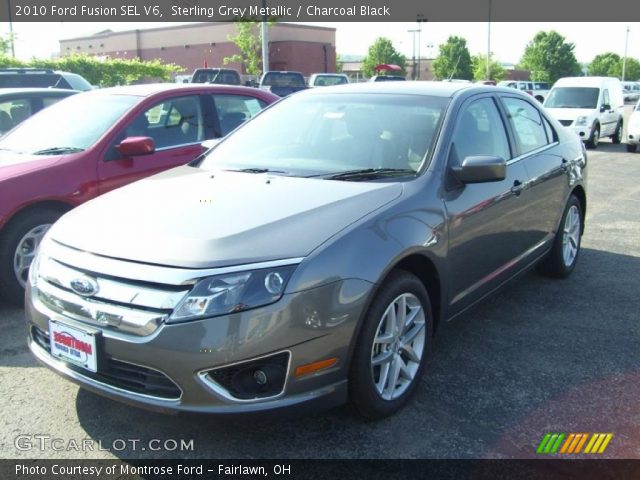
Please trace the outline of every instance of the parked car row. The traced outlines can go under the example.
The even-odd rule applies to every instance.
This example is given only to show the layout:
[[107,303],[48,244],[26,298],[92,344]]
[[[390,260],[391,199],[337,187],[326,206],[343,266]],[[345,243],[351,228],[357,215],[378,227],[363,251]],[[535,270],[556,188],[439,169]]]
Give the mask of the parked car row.
[[505,80],[507,81],[502,81],[497,84],[499,86],[518,89],[532,95],[537,100],[542,103],[545,101],[550,89],[550,85],[546,82],[524,81],[519,81]]

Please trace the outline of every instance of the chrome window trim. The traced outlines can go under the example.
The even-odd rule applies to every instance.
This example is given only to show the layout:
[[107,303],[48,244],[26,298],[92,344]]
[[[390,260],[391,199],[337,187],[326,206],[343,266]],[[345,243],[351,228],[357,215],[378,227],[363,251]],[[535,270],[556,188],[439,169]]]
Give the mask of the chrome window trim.
[[543,146],[536,149],[520,155],[511,159],[507,161],[507,165],[510,165],[526,158],[532,156],[536,155],[559,145],[559,141],[554,141],[554,142]]

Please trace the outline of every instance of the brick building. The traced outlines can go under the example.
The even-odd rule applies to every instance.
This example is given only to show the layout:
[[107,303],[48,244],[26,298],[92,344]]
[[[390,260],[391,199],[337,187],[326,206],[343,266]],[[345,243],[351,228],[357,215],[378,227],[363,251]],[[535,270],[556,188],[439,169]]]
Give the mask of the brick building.
[[[60,52],[61,56],[78,53],[115,58],[138,58],[142,60],[160,59],[165,62],[179,65],[185,68],[185,73],[190,73],[196,68],[206,65],[210,67],[222,66],[224,58],[240,52],[229,38],[237,33],[234,23],[220,22],[213,22],[145,29],[139,29],[116,32],[108,30],[89,36],[60,40]],[[335,46],[335,28],[330,28],[305,25],[279,23],[269,27],[269,55],[270,69],[300,71],[306,76],[320,72],[335,72],[336,51]],[[241,65],[231,63],[230,67],[244,73]]]

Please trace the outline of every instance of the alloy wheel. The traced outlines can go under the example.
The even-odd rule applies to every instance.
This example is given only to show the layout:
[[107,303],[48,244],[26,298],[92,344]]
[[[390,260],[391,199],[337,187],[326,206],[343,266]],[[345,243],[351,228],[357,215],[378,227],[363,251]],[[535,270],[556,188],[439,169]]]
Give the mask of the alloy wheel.
[[23,288],[26,286],[30,266],[34,258],[37,249],[47,231],[51,226],[51,224],[43,224],[35,227],[28,231],[20,240],[17,245],[14,255],[14,273],[18,281]]
[[571,266],[575,260],[578,252],[580,239],[580,227],[581,223],[580,214],[576,206],[572,205],[568,211],[564,223],[562,243],[563,247],[563,261],[567,267]]
[[413,293],[404,293],[395,298],[388,306],[379,322],[376,335],[373,342],[371,353],[371,362],[372,376],[376,391],[385,400],[393,400],[402,395],[413,382],[419,369],[425,346],[425,312],[419,299]]

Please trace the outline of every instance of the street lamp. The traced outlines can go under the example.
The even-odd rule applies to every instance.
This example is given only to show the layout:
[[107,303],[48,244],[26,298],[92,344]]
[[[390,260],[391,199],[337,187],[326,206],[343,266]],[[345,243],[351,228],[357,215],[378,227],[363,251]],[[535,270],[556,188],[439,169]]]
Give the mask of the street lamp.
[[12,58],[15,58],[15,53],[14,38],[12,22],[12,11],[11,4],[10,0],[7,0],[8,10],[8,20],[10,36]]
[[490,80],[490,73],[491,41],[491,20],[492,0],[489,0],[488,17],[487,43],[487,49],[486,72],[486,80]]
[[262,3],[264,14],[262,19],[261,28],[262,57],[263,73],[266,73],[269,69],[269,55],[268,32],[268,17],[266,13],[266,0],[263,0]]
[[418,32],[418,70],[417,79],[420,80],[421,72],[421,49],[420,51],[421,43],[421,27],[422,23],[427,21],[423,14],[417,14]]
[[623,83],[625,80],[626,70],[627,56],[628,40],[629,30],[630,32],[629,26],[626,27],[625,40],[624,55],[623,59],[622,74],[622,79]]
[[408,33],[412,33],[413,35],[413,44],[412,49],[413,47],[412,60],[412,80],[416,80],[416,41],[415,34],[420,32],[419,31],[418,29],[411,29],[413,30],[408,30]]

